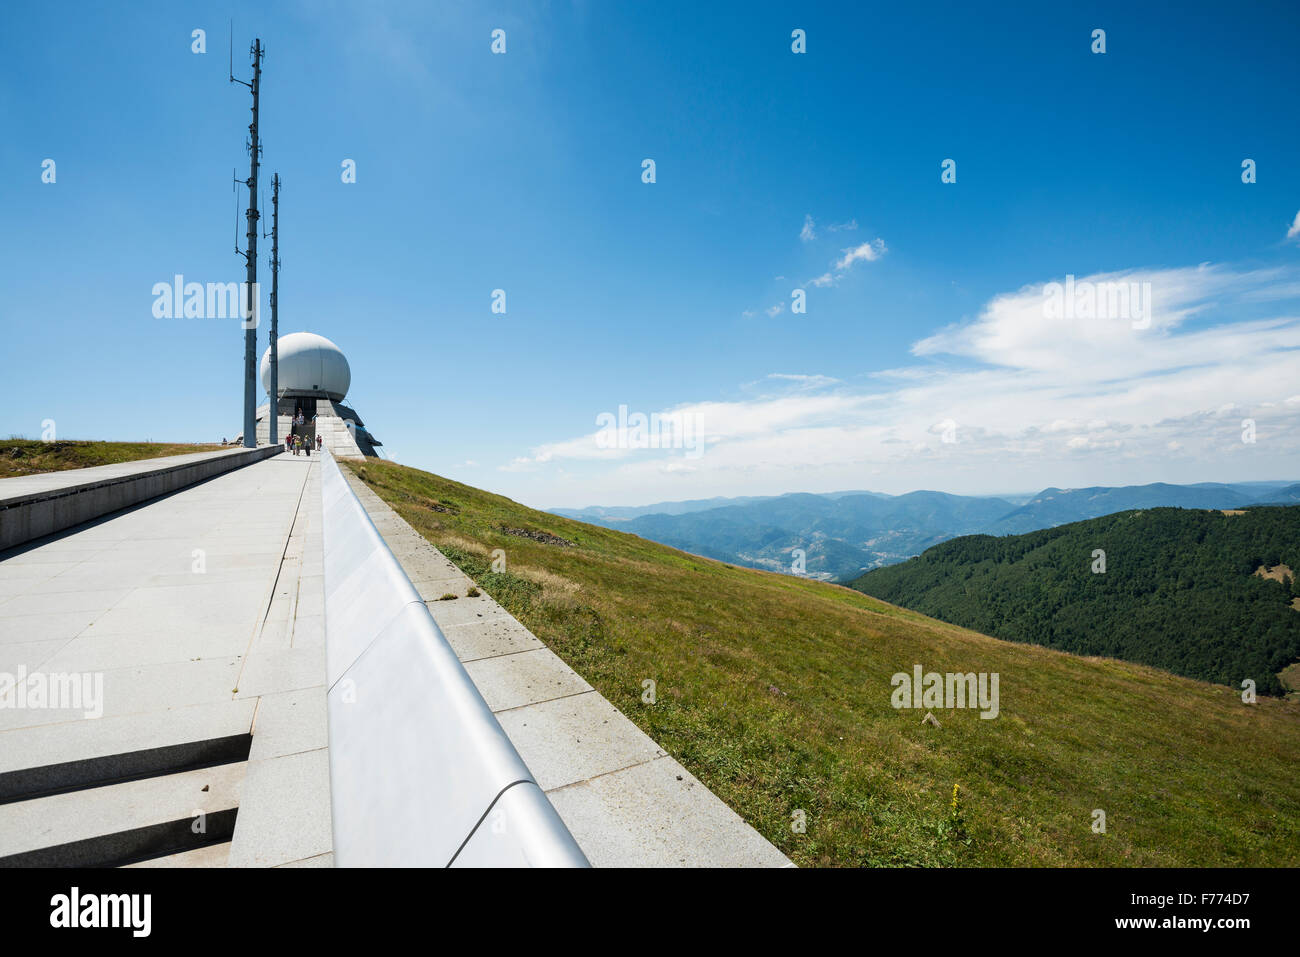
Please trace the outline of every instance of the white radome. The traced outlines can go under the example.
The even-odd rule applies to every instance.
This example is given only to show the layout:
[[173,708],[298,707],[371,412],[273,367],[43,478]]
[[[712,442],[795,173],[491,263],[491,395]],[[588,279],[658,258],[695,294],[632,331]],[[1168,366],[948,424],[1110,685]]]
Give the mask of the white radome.
[[[340,401],[345,397],[350,386],[350,368],[345,356],[336,344],[324,337],[310,332],[298,332],[278,337],[278,387],[281,395],[308,394],[324,395],[334,401]],[[270,351],[269,346],[261,358],[260,373],[264,392],[270,395]]]

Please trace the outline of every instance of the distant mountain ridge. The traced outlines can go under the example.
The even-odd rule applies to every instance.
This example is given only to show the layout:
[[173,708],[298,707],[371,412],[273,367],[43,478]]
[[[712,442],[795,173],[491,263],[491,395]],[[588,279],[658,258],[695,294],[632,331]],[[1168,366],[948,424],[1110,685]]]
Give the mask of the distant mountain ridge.
[[1291,504],[1300,503],[1300,482],[1275,491],[1268,493],[1260,498],[1260,504]]
[[792,493],[776,496],[701,499],[633,507],[597,507],[551,510],[555,514],[635,534],[654,541],[725,562],[786,573],[796,573],[797,549],[803,552],[804,575],[828,580],[849,581],[869,570],[906,560],[943,541],[968,534],[1013,535],[1139,508],[1239,509],[1250,505],[1300,503],[1300,482],[1269,482],[1170,484],[1070,489],[1048,488],[1033,496],[966,496],[934,491],[918,491],[895,496],[876,492]]
[[893,497],[886,494],[862,490],[853,490],[827,493],[786,493],[782,495],[727,497],[663,502],[642,506],[591,506],[580,509],[562,508],[549,509],[550,513],[577,520],[597,523],[623,521],[654,514],[677,515],[719,508],[746,505],[802,494],[814,494],[827,499],[837,499],[850,496],[870,496],[884,498]]
[[1259,503],[1256,496],[1229,485],[1211,485],[1181,486],[1162,483],[1140,486],[1114,487],[1096,487],[1063,490],[1056,488],[1047,488],[1028,503],[1003,517],[986,529],[987,534],[1016,534],[1139,508],[1174,507],[1206,509],[1217,508],[1236,508]]
[[811,577],[834,578],[849,576],[890,561],[899,561],[951,536],[975,532],[1015,507],[1003,499],[966,497],[928,490],[890,497],[874,493],[845,494],[835,497],[806,493],[795,493],[763,500],[677,514],[648,514],[620,520],[588,516],[583,519],[718,560],[776,571],[793,572],[797,549],[804,550],[806,571]]

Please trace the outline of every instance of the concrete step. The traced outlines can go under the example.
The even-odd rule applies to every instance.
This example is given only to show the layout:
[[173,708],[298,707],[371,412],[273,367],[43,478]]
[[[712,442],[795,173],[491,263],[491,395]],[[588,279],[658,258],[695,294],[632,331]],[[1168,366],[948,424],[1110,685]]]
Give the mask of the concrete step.
[[[114,866],[141,859],[192,850],[206,844],[228,841],[233,833],[246,763],[234,763],[11,802],[0,808],[0,845],[5,851],[0,867]],[[195,824],[201,820],[201,829],[196,833]]]
[[201,847],[195,849],[135,862],[124,866],[130,868],[223,868],[228,866],[231,844],[230,840]]
[[255,701],[231,701],[97,719],[20,728],[0,732],[0,817],[5,803],[56,792],[110,784],[134,778],[193,769],[198,767],[246,760],[250,750]]

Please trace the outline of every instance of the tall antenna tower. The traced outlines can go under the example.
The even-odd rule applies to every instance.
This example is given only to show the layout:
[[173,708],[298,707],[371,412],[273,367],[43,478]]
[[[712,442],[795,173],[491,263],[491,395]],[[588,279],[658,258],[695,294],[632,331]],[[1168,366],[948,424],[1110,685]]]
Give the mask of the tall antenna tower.
[[269,363],[270,381],[270,390],[268,411],[269,421],[269,440],[271,445],[278,445],[278,348],[277,344],[278,330],[278,275],[280,264],[278,253],[278,204],[280,185],[280,179],[277,172],[273,178],[273,193],[272,252],[270,262],[272,273],[272,287],[270,297],[271,314]]
[[[253,61],[253,78],[251,84],[233,77],[233,31],[230,82],[247,86],[252,92],[251,120],[247,147],[250,155],[250,174],[245,183],[249,191],[249,206],[247,210],[247,248],[240,253],[245,258],[247,270],[246,283],[247,296],[245,326],[245,348],[244,417],[243,446],[249,448],[256,447],[256,418],[257,396],[255,381],[257,296],[258,174],[261,146],[258,131],[261,64],[264,52],[258,37],[250,51]],[[278,406],[271,414],[278,413]]]

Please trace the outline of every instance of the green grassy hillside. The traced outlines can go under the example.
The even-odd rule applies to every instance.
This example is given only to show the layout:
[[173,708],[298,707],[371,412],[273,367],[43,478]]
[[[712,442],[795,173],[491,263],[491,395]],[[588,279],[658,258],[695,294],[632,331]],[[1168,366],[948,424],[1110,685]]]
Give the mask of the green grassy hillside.
[[[1300,569],[1300,506],[1277,506],[1225,512],[1172,508],[1130,511],[1015,536],[970,536],[945,542],[902,564],[869,572],[850,585],[875,597],[1001,638],[1044,645],[1079,654],[1109,656],[1159,667],[1184,676],[1237,686],[1250,677],[1262,693],[1281,694],[1285,689],[1277,675],[1300,658],[1300,615],[1290,605],[1300,594],[1300,580],[1280,573],[1272,581],[1254,573],[1263,566]],[[1097,549],[1105,552],[1105,571],[1094,571]]]
[[0,441],[0,478],[87,467],[220,449],[221,445],[178,443],[124,442],[65,440],[47,441],[12,438]]
[[[840,586],[732,567],[610,530],[523,507],[505,498],[391,463],[348,463],[364,481],[652,737],[799,865],[881,866],[1116,865],[1300,865],[1300,703],[1266,698],[1248,707],[1233,690],[1118,661],[1079,658],[1033,645],[1000,641],[901,609]],[[983,721],[975,710],[934,710],[941,728],[921,723],[925,712],[892,708],[890,677],[918,665],[940,672],[998,672],[1002,713]],[[508,556],[506,573],[490,572],[490,551],[499,548]],[[641,703],[643,680],[657,681],[657,704]],[[790,820],[797,809],[806,813],[807,833],[793,833]],[[1106,834],[1092,833],[1094,808],[1107,813]]]

